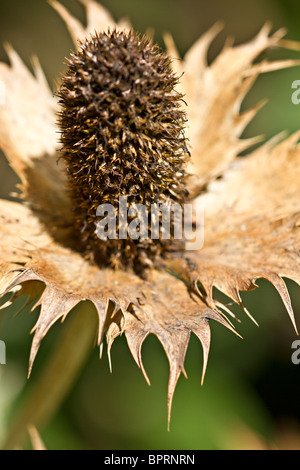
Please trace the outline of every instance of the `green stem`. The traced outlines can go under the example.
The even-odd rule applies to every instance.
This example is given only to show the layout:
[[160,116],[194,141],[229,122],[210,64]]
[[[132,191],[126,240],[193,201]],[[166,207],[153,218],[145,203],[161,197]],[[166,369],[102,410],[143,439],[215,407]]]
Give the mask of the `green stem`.
[[14,449],[22,445],[25,438],[28,434],[28,427],[32,425],[39,429],[40,427],[45,425],[58,409],[73,385],[82,369],[91,350],[94,345],[96,336],[98,330],[97,317],[95,309],[90,303],[85,302],[79,304],[71,314],[68,323],[67,328],[63,328],[61,335],[53,353],[50,358],[41,371],[14,421],[2,449]]

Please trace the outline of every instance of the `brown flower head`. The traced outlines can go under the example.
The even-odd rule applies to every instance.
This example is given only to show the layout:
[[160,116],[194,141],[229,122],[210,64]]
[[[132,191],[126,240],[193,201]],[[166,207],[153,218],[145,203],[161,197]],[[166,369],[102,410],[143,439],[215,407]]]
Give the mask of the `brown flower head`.
[[[299,132],[285,140],[273,139],[240,159],[239,154],[258,140],[240,140],[241,134],[260,106],[240,114],[240,103],[260,73],[295,65],[296,61],[252,62],[268,48],[295,45],[282,40],[283,30],[270,35],[270,28],[266,25],[253,40],[246,44],[234,47],[227,45],[209,67],[205,60],[208,47],[219,30],[218,24],[197,41],[181,61],[171,36],[166,36],[167,50],[172,62],[146,39],[135,35],[125,21],[116,24],[106,10],[93,0],[82,0],[87,12],[88,22],[86,29],[59,2],[51,2],[67,24],[78,50],[71,58],[59,92],[61,111],[36,60],[34,77],[10,46],[7,50],[12,65],[0,64],[0,79],[5,83],[7,100],[0,110],[0,145],[13,168],[21,179],[22,198],[27,203],[0,201],[0,295],[19,286],[34,299],[37,281],[45,286],[39,301],[41,309],[35,328],[30,360],[30,371],[42,339],[58,319],[64,319],[71,309],[83,300],[93,302],[99,317],[98,343],[106,336],[109,351],[116,337],[124,333],[134,358],[148,380],[141,358],[142,343],[149,334],[156,335],[165,349],[170,365],[168,401],[169,415],[175,386],[183,368],[191,331],[201,340],[204,353],[203,376],[206,368],[210,342],[209,321],[214,320],[235,331],[224,315],[231,312],[213,297],[213,287],[217,288],[246,310],[238,292],[255,289],[257,278],[266,278],[276,287],[293,322],[294,316],[284,277],[300,282],[299,185],[296,175],[300,169]],[[205,245],[199,251],[169,250],[166,241],[102,241],[94,237],[96,205],[106,201],[113,204],[120,195],[131,195],[136,203],[142,201],[147,205],[164,200],[183,202],[187,190],[194,207],[205,206]],[[182,134],[185,110],[188,122],[186,130],[191,156],[185,169],[185,138]],[[57,158],[61,144],[57,136],[57,115],[59,111],[63,148],[57,166]],[[182,94],[188,106],[181,102]]]
[[69,67],[58,93],[62,107],[59,123],[62,132],[63,156],[69,176],[70,197],[72,201],[76,228],[84,248],[100,264],[104,263],[117,267],[133,267],[137,272],[163,251],[163,239],[153,240],[113,239],[103,243],[95,232],[95,220],[98,205],[108,203],[117,208],[116,215],[119,220],[118,202],[120,197],[126,197],[129,204],[143,204],[148,211],[152,204],[182,202],[185,194],[183,163],[187,152],[183,130],[185,116],[181,106],[182,96],[175,89],[178,80],[172,71],[170,58],[164,54],[145,37],[141,38],[134,32],[114,32],[97,34],[80,46],[80,51],[68,60]]

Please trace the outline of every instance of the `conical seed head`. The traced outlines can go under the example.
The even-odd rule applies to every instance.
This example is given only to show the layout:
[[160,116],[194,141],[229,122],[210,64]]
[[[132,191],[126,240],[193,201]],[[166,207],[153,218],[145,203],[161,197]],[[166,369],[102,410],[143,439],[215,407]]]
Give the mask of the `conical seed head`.
[[95,35],[81,45],[79,52],[71,55],[67,62],[69,68],[63,78],[59,93],[61,108],[59,119],[63,147],[62,154],[68,171],[70,192],[73,204],[75,229],[84,250],[100,263],[107,263],[111,265],[140,268],[152,261],[166,249],[166,244],[162,239],[152,240],[149,229],[149,239],[124,239],[100,240],[95,232],[99,205],[110,204],[114,207],[118,218],[120,196],[127,197],[127,204],[143,204],[149,212],[152,204],[182,204],[186,196],[184,184],[184,165],[188,153],[184,134],[185,114],[183,110],[183,96],[175,90],[178,79],[172,72],[170,59],[146,38],[131,32],[112,31]]

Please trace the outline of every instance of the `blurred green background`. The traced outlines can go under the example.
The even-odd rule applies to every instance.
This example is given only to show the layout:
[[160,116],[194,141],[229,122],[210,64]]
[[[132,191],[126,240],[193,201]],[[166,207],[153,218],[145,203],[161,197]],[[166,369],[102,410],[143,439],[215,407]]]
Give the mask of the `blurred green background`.
[[[168,371],[168,364],[161,345],[154,337],[148,337],[143,348],[144,363],[152,384],[150,389],[129,353],[125,338],[118,339],[112,349],[113,374],[110,374],[106,357],[99,361],[97,349],[93,349],[86,363],[60,408],[40,430],[47,447],[53,449],[252,449],[260,448],[281,449],[300,449],[300,367],[291,363],[291,345],[296,336],[276,290],[263,281],[259,281],[261,288],[254,292],[242,296],[247,307],[261,325],[258,329],[242,312],[238,312],[242,322],[237,328],[245,340],[239,339],[219,325],[212,324],[212,344],[205,384],[201,388],[202,347],[193,335],[186,358],[187,381],[181,377],[175,394],[170,432],[167,432],[167,411],[166,406]],[[103,0],[102,4],[111,10],[115,20],[127,15],[136,30],[144,32],[149,26],[155,28],[155,39],[162,45],[162,33],[167,30],[172,33],[180,51],[183,55],[197,38],[217,20],[224,20],[225,27],[210,49],[209,59],[213,60],[227,36],[234,36],[236,43],[249,40],[268,19],[275,28],[285,26],[288,30],[287,38],[300,40],[300,3],[296,0],[209,0]],[[31,54],[37,54],[52,87],[64,68],[63,61],[73,46],[62,21],[45,0],[0,0],[0,43],[11,42],[29,67]],[[35,364],[30,382],[26,378],[31,338],[29,333],[38,315],[25,310],[15,317],[17,306],[14,305],[0,314],[0,337],[7,344],[7,365],[0,365],[0,442],[4,439],[11,422],[30,390],[30,383],[36,381],[56,346],[56,338],[68,327],[69,317],[63,325],[55,325],[43,343]],[[245,136],[263,134],[268,138],[284,129],[290,132],[300,129],[300,108],[291,103],[291,83],[300,78],[300,71],[297,67],[261,76],[243,104],[244,109],[265,97],[270,100],[246,130]],[[0,154],[0,197],[8,197],[18,180]],[[300,325],[300,291],[294,283],[288,282],[296,317]],[[64,4],[84,21],[84,9],[73,0],[64,0]],[[268,57],[299,57],[300,52],[271,52]],[[7,60],[4,50],[0,48],[0,60]]]

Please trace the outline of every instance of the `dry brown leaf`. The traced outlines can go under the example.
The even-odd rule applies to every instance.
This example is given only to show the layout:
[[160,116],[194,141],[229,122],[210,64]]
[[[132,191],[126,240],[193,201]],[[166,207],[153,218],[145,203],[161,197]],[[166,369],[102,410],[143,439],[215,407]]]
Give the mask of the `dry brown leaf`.
[[37,58],[34,58],[33,63],[35,74],[35,78],[30,72],[10,45],[6,45],[6,51],[10,61],[10,65],[0,63],[0,75],[6,89],[6,100],[5,105],[1,107],[0,125],[0,140],[1,146],[10,160],[14,168],[18,173],[23,165],[31,165],[34,158],[40,158],[45,154],[54,154],[57,148],[57,138],[55,121],[56,101],[53,97]]
[[21,180],[21,197],[31,203],[39,213],[42,221],[55,232],[58,238],[64,238],[66,229],[60,232],[62,222],[66,226],[66,221],[70,216],[70,206],[65,186],[66,177],[59,164],[57,150],[59,146],[56,123],[57,103],[47,83],[37,58],[33,59],[35,75],[34,77],[11,46],[7,45],[6,49],[10,60],[10,65],[0,63],[0,78],[6,89],[6,104],[1,106],[0,121],[0,146],[4,152],[11,166]]
[[210,333],[209,320],[215,320],[235,332],[227,321],[213,309],[207,307],[195,293],[189,292],[183,283],[161,272],[152,272],[149,280],[151,284],[143,290],[143,298],[139,306],[133,305],[131,309],[125,312],[125,321],[124,330],[130,350],[136,362],[142,370],[147,381],[149,381],[142,362],[141,350],[143,342],[149,334],[154,334],[160,341],[165,351],[169,361],[170,373],[168,388],[168,420],[170,423],[172,400],[177,382],[182,371],[186,376],[184,369],[184,362],[191,331],[195,334],[201,342],[203,350],[203,361],[202,384],[204,379],[210,346]]
[[213,287],[215,287],[237,303],[249,314],[244,306],[240,297],[239,291],[249,291],[257,287],[255,281],[260,278],[266,279],[274,285],[281,297],[296,330],[293,311],[289,295],[283,278],[290,278],[300,284],[299,261],[300,240],[299,235],[299,225],[300,211],[292,216],[272,221],[262,218],[247,220],[244,225],[235,227],[230,230],[216,233],[214,237],[207,241],[203,249],[199,252],[192,252],[180,259],[170,261],[169,267],[178,275],[188,279],[192,285],[197,285],[198,280],[204,288],[203,299],[213,308],[219,308],[213,297]]
[[[196,293],[192,301],[185,285],[166,273],[155,272],[147,282],[132,274],[108,269],[100,269],[88,263],[78,254],[55,243],[43,230],[38,221],[28,209],[16,203],[1,201],[1,217],[5,222],[6,237],[2,246],[9,244],[10,250],[1,252],[1,259],[3,272],[0,295],[10,291],[15,287],[21,285],[32,291],[33,286],[27,283],[43,282],[46,287],[37,305],[41,305],[41,312],[34,328],[34,335],[29,364],[30,372],[42,339],[56,321],[65,317],[73,307],[83,300],[89,300],[95,305],[99,318],[99,327],[98,340],[101,344],[103,334],[107,329],[108,345],[124,330],[133,355],[143,370],[140,353],[142,343],[149,333],[155,334],[164,346],[170,363],[169,404],[177,381],[182,370],[186,348],[191,330],[197,335],[203,344],[205,369],[209,350],[209,334],[208,319],[214,319],[229,327],[223,319],[201,302]],[[16,234],[16,228],[23,227],[23,240]],[[114,313],[121,309],[122,315],[115,318]],[[16,247],[15,257],[11,255],[14,243]],[[11,218],[10,213],[16,213],[18,218]],[[110,309],[110,301],[114,307]]]
[[243,307],[239,292],[255,289],[255,281],[259,278],[265,278],[273,284],[279,293],[286,307],[295,328],[295,321],[290,299],[283,278],[289,278],[300,284],[299,258],[300,246],[299,228],[300,210],[299,186],[294,174],[298,174],[300,167],[300,159],[299,132],[287,139],[275,145],[278,138],[267,143],[245,158],[237,160],[234,167],[225,172],[222,179],[209,184],[206,193],[194,200],[195,206],[205,208],[205,241],[203,249],[199,252],[187,253],[184,260],[171,262],[173,268],[177,274],[184,273],[192,283],[200,281],[205,290],[206,300],[212,307],[216,305],[212,297],[213,285]]
[[42,246],[47,246],[49,242],[49,238],[47,234],[43,232],[37,220],[29,209],[17,203],[1,200],[0,205],[1,235],[0,258],[1,262],[0,267],[0,292],[6,291],[8,285],[16,279],[19,274],[18,270],[27,262],[27,251]]
[[191,158],[188,171],[191,175],[189,182],[190,197],[194,197],[204,188],[207,183],[224,172],[241,151],[245,150],[261,140],[260,136],[249,139],[239,139],[247,125],[253,118],[263,103],[260,103],[240,115],[240,107],[245,96],[254,83],[259,74],[296,65],[297,61],[290,60],[269,62],[264,61],[253,65],[253,61],[265,50],[281,45],[281,39],[286,32],[282,29],[270,36],[271,26],[265,25],[256,37],[248,43],[234,47],[228,43],[214,61],[208,67],[207,60],[207,51],[213,39],[223,27],[218,22],[214,27],[200,38],[185,55],[183,61],[180,60],[176,47],[170,35],[166,35],[165,40],[170,56],[176,59],[173,63],[176,71],[181,76],[180,91],[186,96],[188,121],[187,136],[190,142]]
[[[37,282],[45,284],[45,288],[39,301],[41,312],[36,325],[30,359],[30,370],[42,339],[57,319],[64,319],[71,309],[82,300],[89,300],[96,307],[99,318],[98,341],[106,333],[109,354],[114,339],[124,332],[132,355],[148,380],[141,358],[142,343],[150,333],[156,335],[165,349],[170,365],[168,403],[169,417],[174,390],[179,376],[184,370],[184,361],[191,331],[196,334],[203,346],[205,372],[210,340],[209,320],[213,319],[232,329],[222,314],[227,307],[213,300],[212,289],[214,285],[242,306],[239,291],[254,289],[257,277],[269,279],[279,292],[294,324],[293,310],[283,277],[289,277],[299,283],[299,201],[296,175],[299,164],[298,134],[275,146],[266,144],[245,159],[237,158],[237,154],[255,141],[239,141],[240,135],[257,110],[257,106],[243,114],[239,114],[241,102],[259,73],[293,65],[295,61],[253,64],[253,60],[263,51],[271,47],[282,45],[282,30],[269,37],[270,28],[265,26],[254,40],[245,45],[234,47],[227,45],[215,61],[208,67],[205,61],[208,46],[219,28],[219,24],[199,40],[187,54],[183,62],[175,61],[178,73],[185,71],[181,85],[186,95],[192,156],[190,188],[194,194],[208,185],[207,191],[194,202],[205,206],[205,246],[200,252],[185,252],[166,262],[166,271],[149,271],[146,280],[131,273],[96,267],[73,248],[69,201],[65,191],[65,178],[57,165],[55,117],[56,103],[38,65],[35,79],[9,47],[11,66],[0,64],[0,77],[7,86],[7,105],[0,110],[0,145],[22,182],[23,196],[30,206],[0,200],[0,218],[3,222],[0,229],[0,295],[20,285],[25,293],[33,292]],[[93,0],[81,0],[87,10],[88,22],[87,29],[56,1],[51,2],[67,24],[75,43],[97,29],[106,29],[116,25],[107,11]],[[169,35],[166,42],[170,53],[175,58],[177,51]],[[222,180],[208,183],[220,174],[224,175]]]
[[130,29],[130,23],[125,19],[121,19],[117,24],[113,19],[107,9],[94,0],[79,0],[84,6],[86,10],[87,20],[87,26],[85,27],[59,2],[55,0],[50,0],[50,3],[63,19],[66,24],[75,45],[78,45],[78,41],[81,41],[88,37],[95,32],[106,30],[109,28],[112,30],[116,28],[128,30]]
[[[282,136],[278,136],[260,147],[246,157],[237,159],[231,167],[223,174],[222,178],[209,184],[206,192],[194,200],[195,205],[205,207],[206,215],[205,221],[206,225],[205,232],[207,237],[217,230],[230,229],[234,225],[242,225],[245,219],[259,216],[272,220],[300,210],[299,189],[298,179],[294,177],[300,172],[300,148],[298,144],[300,133],[298,132],[282,141]],[[216,218],[220,219],[221,214],[221,221],[216,225]]]
[[107,269],[102,270],[90,264],[79,254],[56,243],[50,236],[46,234],[42,226],[30,210],[20,204],[1,200],[0,215],[4,228],[1,232],[1,284],[0,295],[4,295],[16,286],[35,281],[43,282],[46,286],[39,303],[42,306],[40,316],[34,329],[35,333],[30,359],[30,370],[31,368],[41,340],[56,321],[68,314],[71,309],[82,300],[89,300],[93,302],[99,315],[99,342],[102,337],[108,303],[111,299],[119,308],[126,309],[130,302],[135,301],[138,296],[139,287],[144,283],[136,276]]

